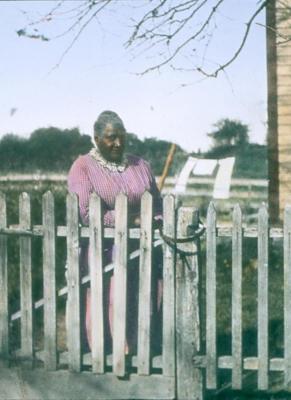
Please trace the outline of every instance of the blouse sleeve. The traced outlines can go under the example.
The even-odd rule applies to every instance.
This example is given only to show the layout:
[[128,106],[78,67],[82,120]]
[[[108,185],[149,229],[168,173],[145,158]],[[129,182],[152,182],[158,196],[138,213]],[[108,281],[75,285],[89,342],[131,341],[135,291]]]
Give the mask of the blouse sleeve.
[[114,227],[115,225],[115,210],[108,210],[104,212],[104,225],[107,227]]
[[83,163],[81,158],[78,158],[74,163],[71,168],[69,172],[68,179],[68,188],[71,193],[77,193],[79,200],[79,210],[81,219],[83,224],[88,225],[89,223],[89,201],[90,195],[93,190],[91,183],[88,177],[86,169]]

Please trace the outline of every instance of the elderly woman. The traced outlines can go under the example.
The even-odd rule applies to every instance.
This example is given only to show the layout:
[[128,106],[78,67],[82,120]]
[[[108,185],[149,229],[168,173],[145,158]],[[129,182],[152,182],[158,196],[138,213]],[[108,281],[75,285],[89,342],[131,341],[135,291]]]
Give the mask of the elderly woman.
[[[79,157],[71,167],[68,178],[69,191],[77,194],[79,198],[79,207],[82,223],[88,226],[89,218],[89,195],[94,192],[102,199],[104,208],[104,226],[113,227],[115,223],[115,199],[119,193],[127,194],[129,209],[129,222],[131,226],[138,226],[140,218],[140,202],[142,194],[147,190],[153,195],[154,211],[154,218],[157,225],[161,220],[161,198],[149,165],[146,161],[139,157],[130,154],[125,155],[126,131],[121,119],[114,111],[104,111],[99,116],[94,125],[94,146],[88,154]],[[138,272],[136,267],[129,271],[128,293],[129,319],[127,323],[128,327],[127,338],[129,351],[133,351],[136,346],[136,328],[131,329],[137,324],[137,298]],[[112,334],[112,306],[114,278],[112,274],[105,278],[105,291],[106,295],[105,304],[107,311],[107,340]],[[86,327],[87,339],[90,347],[91,341],[90,290],[88,288],[86,306]],[[88,246],[82,246],[80,260],[80,267],[83,274],[87,272]],[[112,262],[112,241],[105,250],[105,261]]]

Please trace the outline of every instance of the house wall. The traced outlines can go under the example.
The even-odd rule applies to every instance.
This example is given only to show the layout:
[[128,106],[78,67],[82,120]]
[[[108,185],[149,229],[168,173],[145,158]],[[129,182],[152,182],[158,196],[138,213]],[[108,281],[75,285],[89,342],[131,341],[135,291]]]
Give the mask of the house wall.
[[287,40],[291,37],[291,0],[280,1],[276,0],[271,0],[268,6],[266,22],[267,28],[267,42],[268,88],[268,136],[269,158],[269,202],[271,218],[274,221],[283,217],[282,213],[284,208],[287,204],[291,204],[291,40]]

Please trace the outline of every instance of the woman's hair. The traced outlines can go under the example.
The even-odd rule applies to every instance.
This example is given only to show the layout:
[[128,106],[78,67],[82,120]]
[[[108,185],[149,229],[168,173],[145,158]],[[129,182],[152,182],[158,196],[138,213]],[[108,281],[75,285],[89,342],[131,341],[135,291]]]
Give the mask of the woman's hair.
[[99,137],[103,135],[105,129],[107,124],[111,124],[114,128],[123,130],[124,132],[126,131],[123,122],[119,116],[118,115],[118,114],[112,111],[106,110],[101,113],[94,124],[94,137],[98,136]]

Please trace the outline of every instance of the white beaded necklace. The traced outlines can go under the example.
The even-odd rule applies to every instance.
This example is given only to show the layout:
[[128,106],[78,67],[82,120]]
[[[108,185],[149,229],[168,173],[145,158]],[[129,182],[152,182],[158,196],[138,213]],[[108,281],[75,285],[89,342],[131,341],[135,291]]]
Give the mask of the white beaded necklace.
[[107,169],[111,171],[112,172],[123,172],[126,168],[128,164],[128,162],[126,156],[123,157],[120,163],[111,162],[105,159],[101,154],[96,144],[95,145],[91,150],[90,149],[89,155],[97,161],[102,167]]

